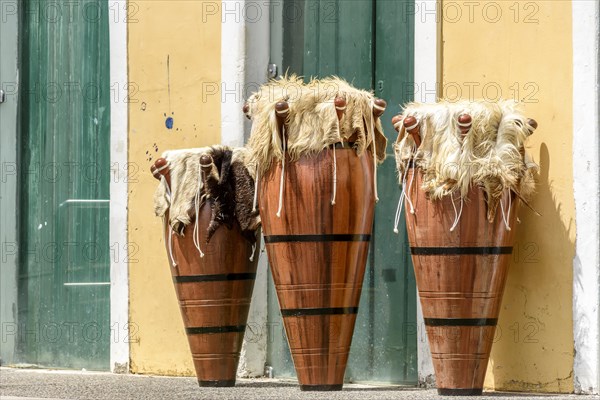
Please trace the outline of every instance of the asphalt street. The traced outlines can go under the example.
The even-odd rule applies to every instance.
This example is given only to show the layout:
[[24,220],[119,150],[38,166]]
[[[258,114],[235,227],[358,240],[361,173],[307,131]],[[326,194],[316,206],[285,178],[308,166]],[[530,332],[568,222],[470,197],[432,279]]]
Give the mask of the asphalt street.
[[[310,400],[315,399],[355,399],[374,400],[385,399],[424,400],[439,399],[436,390],[394,386],[378,386],[347,384],[341,392],[300,392],[297,382],[274,379],[239,379],[235,388],[199,388],[195,378],[146,376],[136,375],[120,375],[105,373],[0,368],[0,400],[34,400],[43,399],[66,400],[92,399],[97,400],[168,400],[213,399],[234,400],[245,399],[254,400],[275,399],[279,400],[292,399]],[[475,399],[539,400],[543,399],[560,400],[583,400],[600,399],[596,396],[560,395],[547,395],[520,393],[486,392]]]

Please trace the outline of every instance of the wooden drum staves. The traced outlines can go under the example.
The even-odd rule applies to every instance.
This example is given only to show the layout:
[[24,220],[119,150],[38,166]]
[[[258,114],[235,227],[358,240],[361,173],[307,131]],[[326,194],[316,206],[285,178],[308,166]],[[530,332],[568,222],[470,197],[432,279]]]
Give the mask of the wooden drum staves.
[[293,162],[286,161],[282,214],[277,218],[281,172],[281,164],[274,164],[262,180],[259,195],[264,237],[290,348],[302,390],[341,390],[359,303],[374,215],[373,160],[368,151],[357,157],[355,150],[348,148],[337,148],[337,198],[335,206],[331,204],[333,167],[332,148],[312,157],[303,157]]
[[[257,268],[257,257],[253,257],[253,245],[243,237],[239,226],[236,222],[231,229],[223,226],[216,230],[209,243],[206,243],[207,229],[211,219],[211,207],[208,199],[199,209],[199,218],[185,227],[182,235],[175,234],[167,223],[164,227],[164,232],[167,251],[171,265],[171,273],[192,355],[198,381],[200,386],[227,387],[235,385],[236,375]],[[198,239],[204,255],[202,258],[194,243],[194,233],[198,235]],[[198,223],[198,231],[194,232],[195,223]]]
[[[464,202],[461,219],[454,231],[449,231],[456,217],[451,199],[447,196],[440,200],[430,201],[420,189],[422,182],[422,174],[419,170],[409,193],[416,213],[406,212],[406,223],[416,278],[436,376],[439,395],[481,395],[486,371],[494,336],[513,246],[515,229],[508,231],[499,215],[491,225],[487,220],[487,207],[483,190],[473,187]],[[510,226],[516,221],[517,201],[513,197]],[[501,199],[508,208],[508,194]],[[411,179],[414,169],[410,167],[407,179]]]

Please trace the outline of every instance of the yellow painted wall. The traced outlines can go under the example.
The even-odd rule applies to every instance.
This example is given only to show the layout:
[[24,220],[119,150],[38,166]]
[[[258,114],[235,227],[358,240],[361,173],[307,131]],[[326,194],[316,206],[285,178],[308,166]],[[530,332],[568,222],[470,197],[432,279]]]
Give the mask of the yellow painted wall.
[[[178,0],[130,1],[130,12],[128,48],[129,54],[129,77],[132,102],[129,107],[129,160],[133,168],[138,169],[134,182],[130,182],[129,201],[129,236],[130,250],[137,250],[130,257],[130,320],[132,325],[131,372],[171,375],[194,375],[193,365],[170,275],[169,267],[161,232],[161,221],[153,214],[153,193],[158,183],[149,172],[149,167],[164,150],[204,146],[220,142],[220,101],[218,96],[207,96],[203,100],[203,87],[212,87],[220,82],[220,54],[221,20],[210,6],[218,3],[211,2]],[[165,121],[169,115],[175,120],[172,130],[166,128]]]
[[522,100],[527,115],[538,120],[539,127],[529,142],[530,151],[541,166],[538,191],[531,205],[544,216],[538,217],[523,207],[519,213],[522,223],[517,226],[518,236],[499,321],[499,331],[493,348],[485,386],[499,390],[569,392],[573,390],[572,372],[573,354],[572,310],[572,262],[574,254],[575,224],[572,160],[572,28],[570,1],[520,1],[466,2],[444,1],[442,8],[445,12],[442,24],[442,71],[445,97],[496,99],[498,88],[502,97]]

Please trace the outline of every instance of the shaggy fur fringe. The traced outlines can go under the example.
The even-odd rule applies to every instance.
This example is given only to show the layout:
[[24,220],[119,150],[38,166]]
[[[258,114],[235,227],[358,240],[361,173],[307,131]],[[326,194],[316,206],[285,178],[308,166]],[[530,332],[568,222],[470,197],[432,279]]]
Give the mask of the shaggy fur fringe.
[[[345,81],[336,77],[318,80],[314,79],[305,85],[300,77],[293,75],[279,80],[273,80],[263,86],[248,99],[249,113],[253,121],[251,134],[249,142],[251,171],[256,165],[261,174],[268,170],[273,160],[281,160],[283,156],[283,145],[278,134],[275,104],[281,101],[287,101],[289,105],[289,115],[286,122],[287,152],[291,160],[296,160],[302,156],[317,154],[329,145],[346,140],[355,135],[354,147],[359,155],[372,146],[374,136],[377,159],[380,163],[384,160],[387,141],[383,133],[381,122],[373,117],[372,108],[373,94],[353,87]],[[345,98],[347,104],[344,116],[338,123],[334,100],[337,96]]]
[[[252,211],[254,192],[254,181],[247,168],[246,164],[249,154],[247,148],[239,148],[231,149],[225,146],[208,147],[180,150],[166,151],[162,156],[170,163],[171,195],[169,199],[166,183],[162,180],[154,194],[155,215],[162,217],[169,211],[169,223],[175,233],[182,234],[184,227],[191,223],[195,216],[195,207],[196,195],[199,190],[199,198],[202,203],[208,200],[211,206],[211,221],[208,228],[208,241],[219,227],[224,224],[230,228],[234,221],[238,222],[245,237],[251,242],[255,241],[255,232],[260,225],[260,219],[256,210]],[[213,168],[206,177],[206,186],[203,182],[200,166],[200,157],[205,154],[211,155],[213,162]]]
[[[399,175],[403,177],[410,159],[424,172],[423,188],[431,199],[437,199],[458,191],[464,199],[473,184],[484,189],[487,195],[489,213],[493,215],[503,192],[509,188],[526,201],[535,191],[534,175],[538,168],[524,148],[525,141],[528,136],[527,120],[513,101],[504,101],[493,103],[480,101],[451,103],[443,102],[432,104],[411,103],[405,106],[402,117],[413,116],[420,122],[420,134],[422,142],[419,148],[415,150],[415,143],[411,135],[407,134],[402,124],[397,141],[393,146]],[[456,120],[464,112],[472,116],[472,128],[463,139]]]

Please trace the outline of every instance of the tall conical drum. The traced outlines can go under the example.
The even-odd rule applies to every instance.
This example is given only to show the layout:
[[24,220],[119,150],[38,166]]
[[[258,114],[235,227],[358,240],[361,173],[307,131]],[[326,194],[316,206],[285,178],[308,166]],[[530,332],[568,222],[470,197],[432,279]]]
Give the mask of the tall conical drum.
[[[335,90],[318,92],[323,82],[315,81],[305,85],[297,81],[293,82],[303,93],[294,100],[281,98],[273,104],[262,104],[260,98],[250,99],[249,110],[254,122],[250,146],[257,150],[261,141],[280,140],[281,160],[263,160],[255,149],[259,181],[258,201],[266,247],[288,340],[301,390],[341,390],[357,314],[372,230],[376,194],[374,176],[377,157],[372,146],[375,129],[380,135],[381,127],[377,118],[385,108],[385,102],[374,100],[369,93],[356,90],[341,80],[330,80]],[[270,120],[269,113],[279,116],[275,132],[264,131],[260,121]],[[276,92],[291,82],[285,80],[271,83],[264,91]],[[357,152],[356,144],[363,139],[363,148]],[[352,116],[361,123],[354,129]],[[314,148],[305,147],[312,138]],[[303,132],[310,134],[313,138],[303,137]]]
[[486,370],[494,338],[515,237],[518,206],[533,189],[532,175],[536,166],[525,158],[524,140],[538,125],[532,120],[526,121],[510,103],[492,104],[441,103],[436,105],[409,105],[402,116],[393,120],[401,131],[395,149],[403,191],[401,197],[405,207],[406,224],[417,284],[435,372],[439,395],[478,395],[482,393]]
[[[468,194],[464,201],[462,217],[454,230],[450,231],[456,217],[450,196],[434,201],[427,199],[424,192],[418,188],[423,181],[418,171],[410,195],[414,204],[415,214],[406,213],[406,222],[414,269],[434,366],[439,394],[481,395],[489,357],[494,339],[496,326],[513,247],[515,229],[507,231],[501,218],[497,218],[490,224],[486,218],[486,204],[483,190],[474,187]],[[514,196],[509,224],[513,226],[516,221],[517,205]],[[507,195],[500,200],[508,207],[509,200]],[[409,170],[408,175],[411,179],[414,171]]]
[[331,206],[332,151],[325,151],[314,157],[304,157],[287,165],[282,216],[276,218],[282,169],[276,165],[261,179],[260,212],[264,219],[263,231],[276,289],[289,343],[299,380],[304,390],[329,390],[341,389],[357,314],[373,222],[374,202],[372,183],[372,162],[366,153],[359,157],[350,149],[337,150],[338,179],[337,205]]
[[[159,159],[153,168],[153,174],[162,181],[155,197],[157,214],[164,217],[163,233],[173,281],[193,359],[199,386],[226,387],[235,385],[236,375],[257,268],[256,245],[256,232],[259,222],[256,212],[251,212],[253,182],[249,174],[245,173],[240,153],[221,146],[165,153],[165,158]],[[248,191],[245,197],[234,191],[244,191]],[[224,184],[228,180],[233,184]]]

